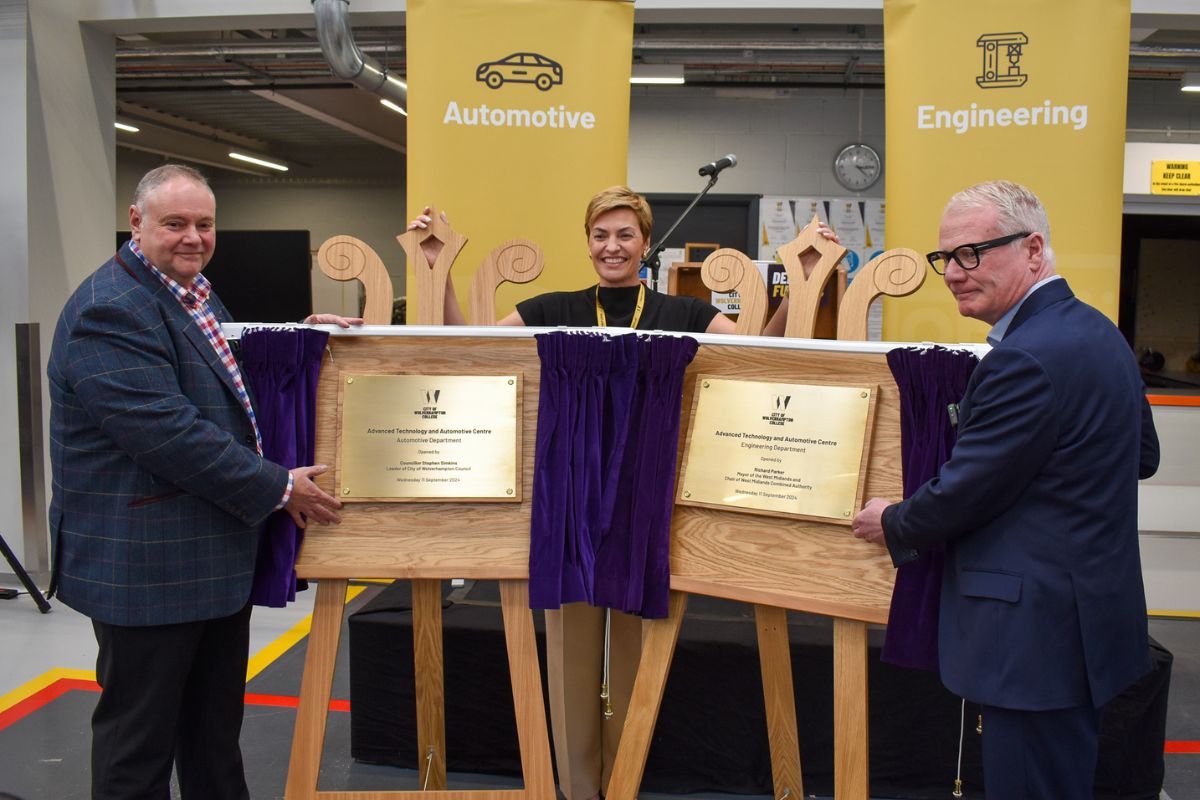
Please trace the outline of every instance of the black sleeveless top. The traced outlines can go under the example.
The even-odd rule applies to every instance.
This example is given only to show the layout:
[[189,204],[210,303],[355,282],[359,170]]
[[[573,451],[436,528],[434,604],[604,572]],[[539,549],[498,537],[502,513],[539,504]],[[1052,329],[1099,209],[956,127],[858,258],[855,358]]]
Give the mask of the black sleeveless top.
[[[610,327],[629,327],[636,306],[638,289],[636,285],[628,287],[604,287],[594,286],[578,291],[545,293],[518,303],[516,309],[525,326],[558,326],[591,327],[597,325],[596,304],[596,291]],[[689,296],[666,295],[647,289],[643,311],[637,327],[645,331],[656,330],[676,332],[703,333],[719,311],[714,306]]]

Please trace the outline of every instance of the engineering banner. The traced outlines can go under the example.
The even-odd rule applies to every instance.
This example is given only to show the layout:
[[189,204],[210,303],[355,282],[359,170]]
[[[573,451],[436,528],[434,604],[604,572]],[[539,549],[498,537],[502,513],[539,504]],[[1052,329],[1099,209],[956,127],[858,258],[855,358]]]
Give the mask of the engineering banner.
[[[633,0],[409,0],[407,17],[408,79],[409,86],[407,220],[431,204],[445,211],[455,229],[470,237],[452,272],[459,300],[465,308],[471,276],[493,248],[510,238],[528,238],[542,246],[546,266],[537,281],[521,285],[506,284],[497,294],[497,318],[510,314],[517,301],[546,291],[579,289],[595,282],[584,227],[585,204],[597,191],[626,181],[633,12]],[[415,317],[410,294],[409,319]],[[407,284],[413,286],[410,263]]]
[[[1065,276],[1078,296],[1116,321],[1118,306],[1130,0],[975,0],[884,0],[885,38],[888,244],[926,252],[938,249],[938,228],[944,205],[953,193],[983,180],[1008,179],[1028,186],[1041,198],[1048,211],[1057,272]],[[981,342],[988,329],[984,323],[960,317],[942,280],[931,271],[923,288],[914,296],[886,301],[883,338],[895,341]]]

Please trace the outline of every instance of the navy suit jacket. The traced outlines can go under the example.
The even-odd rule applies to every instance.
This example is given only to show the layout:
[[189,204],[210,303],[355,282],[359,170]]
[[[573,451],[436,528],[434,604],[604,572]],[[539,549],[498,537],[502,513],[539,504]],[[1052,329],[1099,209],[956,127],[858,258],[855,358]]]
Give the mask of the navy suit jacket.
[[893,560],[902,564],[937,542],[947,545],[938,625],[941,679],[951,691],[974,702],[1020,710],[1046,710],[1091,704],[1099,708],[1148,669],[1147,621],[1137,533],[1137,481],[1158,469],[1158,444],[1138,368],[1126,341],[1107,318],[1075,297],[1064,280],[1044,284],[1024,301],[1002,341],[984,357],[972,375],[959,410],[958,440],[938,475],[903,502],[886,508],[882,523]]
[[[53,489],[49,520],[54,551],[53,588],[63,602],[95,620],[116,625],[158,625],[217,618],[238,612],[248,600],[261,524],[279,502],[287,485],[287,469],[258,456],[250,420],[210,342],[177,300],[126,246],[83,282],[66,303],[57,324],[48,369],[51,398],[51,454]],[[219,322],[231,320],[215,293],[207,300]]]

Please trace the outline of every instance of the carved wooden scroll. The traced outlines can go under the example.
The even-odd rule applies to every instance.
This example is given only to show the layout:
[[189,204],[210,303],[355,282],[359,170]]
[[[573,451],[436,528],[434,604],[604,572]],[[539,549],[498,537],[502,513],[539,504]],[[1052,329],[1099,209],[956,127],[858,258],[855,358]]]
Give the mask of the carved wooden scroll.
[[914,250],[903,248],[896,248],[882,253],[859,270],[839,306],[837,339],[842,340],[867,340],[867,321],[870,306],[874,299],[882,295],[901,297],[911,294],[919,289],[926,277],[925,260]]
[[363,285],[365,298],[364,321],[368,324],[392,324],[392,283],[383,261],[373,249],[363,241],[351,236],[334,236],[324,242],[319,249],[317,258],[321,271],[333,280],[342,281],[359,280]]
[[538,245],[528,239],[512,239],[494,248],[478,269],[471,283],[470,296],[470,318],[473,325],[492,325],[496,324],[495,303],[495,292],[502,283],[509,282],[521,284],[530,282],[540,275],[544,266],[544,254]]
[[743,335],[757,335],[761,333],[768,309],[766,289],[757,267],[748,256],[733,248],[722,248],[712,253],[704,260],[701,270],[701,276],[706,287],[716,292],[738,291],[741,305],[736,324],[736,333]]

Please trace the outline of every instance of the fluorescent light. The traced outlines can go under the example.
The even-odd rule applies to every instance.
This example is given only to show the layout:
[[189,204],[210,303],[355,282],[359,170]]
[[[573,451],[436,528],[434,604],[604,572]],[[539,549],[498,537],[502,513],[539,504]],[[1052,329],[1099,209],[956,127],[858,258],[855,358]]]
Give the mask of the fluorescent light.
[[408,116],[406,110],[388,99],[380,99],[381,104],[390,109],[405,116]]
[[113,123],[116,129],[131,133],[136,133],[140,132],[140,128],[117,121]]
[[1185,72],[1182,77],[1181,86],[1181,91],[1192,92],[1200,92],[1200,72]]
[[632,68],[630,84],[668,84],[677,85],[685,83],[683,65],[657,64],[634,64]]
[[235,152],[230,152],[228,157],[241,161],[280,171],[288,171],[289,168],[284,164]]

